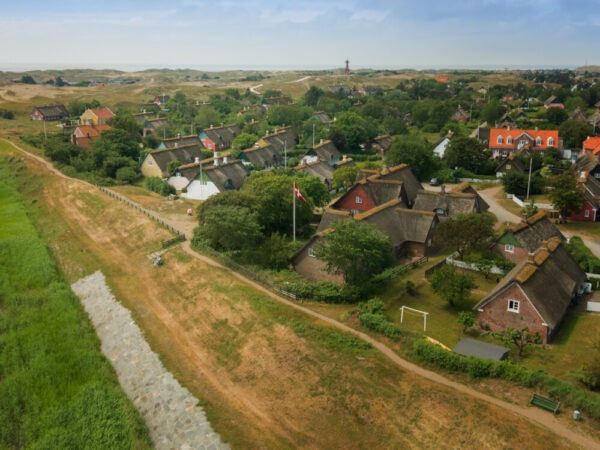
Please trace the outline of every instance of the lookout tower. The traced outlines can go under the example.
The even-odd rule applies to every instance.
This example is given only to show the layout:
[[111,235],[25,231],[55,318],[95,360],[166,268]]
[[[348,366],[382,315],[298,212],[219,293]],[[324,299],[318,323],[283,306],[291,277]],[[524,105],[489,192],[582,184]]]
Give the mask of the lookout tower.
[[345,63],[345,75],[348,76],[350,75],[349,60],[346,60]]

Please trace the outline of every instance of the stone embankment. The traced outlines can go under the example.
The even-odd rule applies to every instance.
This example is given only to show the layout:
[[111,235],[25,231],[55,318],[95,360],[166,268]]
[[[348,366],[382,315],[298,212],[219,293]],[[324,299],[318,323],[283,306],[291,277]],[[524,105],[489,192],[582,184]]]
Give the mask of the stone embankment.
[[150,348],[128,310],[121,305],[110,292],[102,273],[99,271],[74,283],[71,288],[79,297],[92,322],[101,341],[102,351],[111,362],[116,371],[121,385],[143,417],[148,428],[156,449],[200,449],[213,450],[229,448],[212,429],[198,401],[186,388],[182,387],[164,367],[157,356]]

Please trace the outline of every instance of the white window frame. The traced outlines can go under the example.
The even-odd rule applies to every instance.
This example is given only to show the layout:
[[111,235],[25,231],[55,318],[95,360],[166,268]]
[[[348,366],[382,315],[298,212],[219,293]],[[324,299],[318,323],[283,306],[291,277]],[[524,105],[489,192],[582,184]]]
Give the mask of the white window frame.
[[511,167],[511,164],[506,164],[506,168],[507,170],[511,169],[512,165]]
[[519,300],[509,299],[507,305],[507,311],[515,313],[519,313],[520,309],[520,302]]
[[497,138],[497,144],[503,144],[503,139],[502,135],[499,135]]
[[584,209],[584,216],[585,218],[589,218],[590,216],[590,212],[587,208],[585,211]]
[[307,252],[308,256],[312,257],[316,257],[316,255],[315,255],[313,247],[308,247],[308,248]]
[[551,137],[550,136],[547,140],[547,146],[549,147],[553,147],[554,145],[554,139]]
[[514,245],[512,244],[505,244],[505,252],[510,253],[514,253]]
[[513,142],[513,140],[511,136],[508,136],[507,139],[507,144],[512,144]]
[[542,138],[538,136],[536,139],[536,146],[541,146],[543,142]]
[[362,204],[363,202],[363,201],[362,197],[358,196],[356,196],[355,199],[355,203],[358,204]]

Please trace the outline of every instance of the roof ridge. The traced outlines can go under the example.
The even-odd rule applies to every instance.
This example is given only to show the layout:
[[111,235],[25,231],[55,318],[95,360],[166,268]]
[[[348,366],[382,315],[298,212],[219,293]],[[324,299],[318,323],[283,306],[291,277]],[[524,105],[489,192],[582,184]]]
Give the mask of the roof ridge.
[[361,213],[355,213],[354,216],[355,220],[362,220],[380,212],[381,211],[393,206],[400,204],[403,201],[400,199],[393,199],[380,205]]

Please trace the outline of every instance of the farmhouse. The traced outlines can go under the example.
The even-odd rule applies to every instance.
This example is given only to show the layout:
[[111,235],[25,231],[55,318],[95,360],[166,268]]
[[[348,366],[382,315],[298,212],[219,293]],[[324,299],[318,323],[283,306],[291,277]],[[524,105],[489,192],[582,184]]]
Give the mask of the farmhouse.
[[522,219],[520,223],[513,224],[501,235],[493,246],[493,250],[505,258],[515,262],[519,262],[527,259],[528,255],[536,250],[541,246],[543,242],[555,238],[562,240],[566,239],[549,218],[546,212],[541,211],[531,217]]
[[240,128],[234,124],[232,125],[222,125],[218,127],[210,126],[210,128],[205,129],[200,132],[199,137],[205,148],[211,151],[219,151],[229,149],[234,139],[240,134]]
[[391,238],[394,255],[397,259],[408,259],[425,256],[431,252],[435,227],[440,222],[434,213],[406,209],[397,198],[363,213],[354,213],[328,208],[323,216],[316,234],[293,256],[292,261],[295,270],[302,275],[312,280],[327,280],[340,282],[341,278],[327,273],[325,269],[325,263],[318,259],[318,243],[324,236],[332,231],[332,225],[338,220],[349,220],[362,221],[373,224],[379,231]]
[[38,106],[34,106],[30,114],[31,120],[58,121],[69,117],[69,113],[65,106],[61,104],[54,104],[56,105]]
[[489,206],[470,185],[468,182],[457,184],[450,192],[446,192],[444,184],[440,192],[427,191],[423,190],[418,191],[414,203],[414,209],[425,211],[431,211],[435,213],[443,219],[473,212],[480,213],[486,212],[489,208]]
[[184,165],[177,168],[168,180],[169,184],[175,186],[177,190],[183,191],[181,195],[182,197],[195,200],[205,200],[218,193],[228,190],[239,190],[243,184],[249,172],[240,160],[229,160],[228,155],[221,158],[217,157],[202,161]]
[[244,150],[240,153],[239,158],[245,166],[252,166],[257,170],[266,169],[270,169],[284,164],[283,156],[279,152],[273,145],[258,141],[253,147]]
[[[406,203],[407,207],[412,207],[413,203],[418,191],[424,189],[407,164],[401,164],[393,167],[386,167],[380,170],[361,169],[357,175],[357,182],[351,190],[357,187],[357,185],[363,185],[373,181],[384,181],[382,182],[396,181],[400,182],[404,185],[404,189],[406,193]],[[374,198],[370,199],[377,204],[383,203]],[[345,209],[355,209],[357,208],[345,207]],[[350,191],[343,197],[349,196]],[[367,208],[358,208],[364,210]]]
[[192,144],[179,147],[155,150],[147,154],[142,163],[141,168],[141,173],[146,177],[155,177],[166,178],[169,174],[167,169],[170,161],[178,161],[185,164],[201,160],[202,156],[199,144]]
[[84,150],[88,150],[92,141],[100,136],[102,132],[113,128],[109,125],[100,125],[96,126],[84,125],[80,125],[75,128],[70,138],[71,143],[78,146]]
[[331,205],[330,208],[355,213],[368,211],[391,200],[401,200],[403,208],[408,205],[408,198],[405,183],[399,180],[382,178],[378,173],[367,178],[363,178]]
[[116,116],[109,108],[105,107],[103,108],[91,109],[87,109],[80,117],[80,125],[95,126],[106,125],[109,119],[110,119]]
[[489,147],[493,158],[506,158],[512,153],[519,153],[525,151],[544,151],[551,147],[560,149],[562,147],[559,138],[558,130],[526,130],[516,129],[490,128]]
[[544,242],[540,248],[526,259],[517,264],[488,295],[473,308],[477,311],[477,319],[483,326],[495,331],[510,328],[520,329],[527,327],[532,332],[538,332],[542,338],[543,342],[548,343],[555,334],[570,305],[576,300],[578,293],[582,292],[582,286],[586,278],[584,273],[566,249],[560,238],[556,237]]
[[325,141],[321,140],[321,142],[308,151],[301,159],[301,163],[307,164],[319,161],[323,162],[332,167],[339,161],[341,160],[341,154],[332,141],[328,140]]

